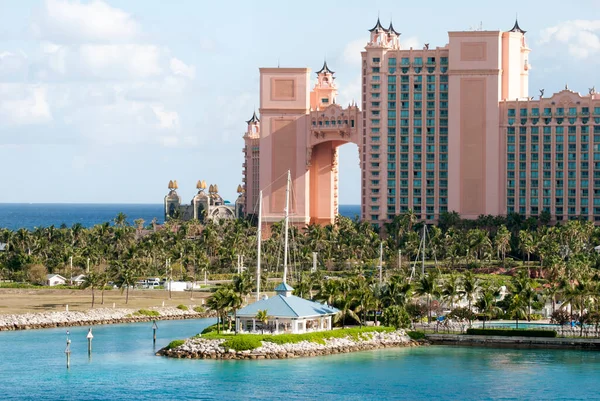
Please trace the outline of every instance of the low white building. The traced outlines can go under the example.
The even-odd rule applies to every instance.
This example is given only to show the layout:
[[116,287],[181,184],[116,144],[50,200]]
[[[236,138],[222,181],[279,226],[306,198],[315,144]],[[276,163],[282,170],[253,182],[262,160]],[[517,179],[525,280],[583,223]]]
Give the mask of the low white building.
[[[332,329],[332,317],[340,311],[336,308],[292,295],[293,288],[285,283],[281,283],[275,290],[277,294],[273,297],[261,300],[247,306],[237,311],[237,319],[236,324],[239,332],[252,332],[267,331],[275,334],[284,333],[301,333],[330,330]],[[268,319],[266,323],[256,320],[256,316],[259,311],[267,311]]]
[[182,292],[188,290],[188,287],[189,283],[181,281],[166,281],[164,285],[165,290],[170,291]]
[[47,276],[46,285],[50,286],[65,285],[67,280],[63,277],[61,275],[55,274],[48,274]]
[[76,286],[83,284],[83,283],[85,280],[86,276],[82,274],[81,274],[72,278],[71,280],[73,284],[74,285],[78,285]]

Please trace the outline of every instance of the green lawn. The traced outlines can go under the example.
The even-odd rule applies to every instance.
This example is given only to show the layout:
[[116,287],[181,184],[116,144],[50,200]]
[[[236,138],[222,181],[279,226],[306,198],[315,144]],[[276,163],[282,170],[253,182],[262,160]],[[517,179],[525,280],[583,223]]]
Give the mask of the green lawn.
[[380,332],[391,332],[396,329],[388,327],[364,327],[362,328],[351,328],[300,334],[280,334],[276,335],[266,334],[226,334],[222,333],[218,334],[214,331],[196,336],[208,339],[225,339],[223,347],[233,349],[237,351],[250,350],[260,347],[263,341],[278,344],[296,343],[306,341],[322,344],[325,344],[325,339],[336,338],[344,338],[349,337],[355,340],[360,340],[365,333]]

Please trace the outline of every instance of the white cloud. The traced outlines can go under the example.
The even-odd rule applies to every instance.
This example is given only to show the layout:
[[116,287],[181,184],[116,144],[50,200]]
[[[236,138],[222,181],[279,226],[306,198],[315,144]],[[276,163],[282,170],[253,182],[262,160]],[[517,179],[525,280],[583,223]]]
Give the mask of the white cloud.
[[158,127],[162,129],[176,129],[179,125],[179,114],[175,111],[166,111],[163,106],[152,106],[152,110],[153,110],[157,118],[158,122]]
[[420,49],[424,47],[424,45],[416,36],[412,36],[404,39],[401,36],[400,41],[401,48],[407,50],[411,48],[416,49]]
[[559,55],[564,53],[556,46],[566,48],[569,54],[574,57],[580,59],[585,59],[593,57],[600,52],[600,20],[572,20],[563,22],[558,25],[543,29],[540,33],[539,45],[547,45],[552,54]]
[[171,70],[173,74],[182,76],[188,78],[193,79],[195,76],[195,69],[193,66],[189,66],[182,61],[177,58],[171,58],[170,65]]
[[58,43],[89,42],[128,42],[138,37],[142,31],[139,24],[127,13],[122,10],[115,8],[100,0],[94,0],[88,3],[83,3],[77,0],[46,0],[41,11],[33,23],[32,28],[35,35],[41,39],[54,41]]
[[367,43],[367,42],[363,37],[362,39],[358,39],[348,43],[345,47],[343,53],[343,61],[348,64],[357,65],[361,65],[361,53],[364,49]]
[[[83,143],[89,146],[124,144],[149,144],[161,146],[197,146],[196,132],[186,132],[181,112],[189,102],[186,97],[193,93],[189,82],[195,78],[196,68],[171,53],[168,47],[141,40],[143,33],[140,25],[127,13],[98,0],[87,2],[76,0],[46,0],[34,18],[33,30],[38,41],[28,54],[0,49],[0,144],[64,144]],[[74,165],[82,164],[76,160]]]
[[46,87],[23,84],[0,84],[0,117],[1,125],[29,125],[46,123],[52,120],[52,115],[47,97],[47,91]]

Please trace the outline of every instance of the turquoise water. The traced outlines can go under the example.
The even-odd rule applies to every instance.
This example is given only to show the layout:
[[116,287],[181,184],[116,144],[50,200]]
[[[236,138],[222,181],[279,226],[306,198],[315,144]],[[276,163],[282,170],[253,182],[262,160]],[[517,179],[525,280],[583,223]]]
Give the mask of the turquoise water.
[[[325,357],[288,360],[237,361],[179,360],[154,356],[151,323],[101,326],[94,327],[93,357],[88,361],[86,339],[87,327],[71,328],[72,348],[72,366],[68,372],[65,366],[65,329],[54,329],[0,333],[0,399],[5,400],[242,400],[429,400],[479,400],[494,399],[517,400],[570,399],[590,400],[599,398],[600,353],[558,350],[516,350],[458,347],[430,347],[391,349]],[[211,321],[197,320],[159,322],[156,348],[164,347],[170,340],[194,335]]]

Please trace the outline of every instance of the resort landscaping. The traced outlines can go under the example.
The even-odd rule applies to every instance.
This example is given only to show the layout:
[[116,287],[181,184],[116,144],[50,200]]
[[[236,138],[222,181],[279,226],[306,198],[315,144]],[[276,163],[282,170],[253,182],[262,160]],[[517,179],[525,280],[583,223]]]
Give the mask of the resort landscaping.
[[211,328],[203,333],[186,340],[175,340],[166,347],[158,351],[157,355],[177,358],[200,359],[279,359],[327,355],[392,347],[402,347],[415,346],[424,343],[413,340],[404,330],[384,327],[371,327],[340,329],[302,334],[281,334],[277,335],[218,333]]

